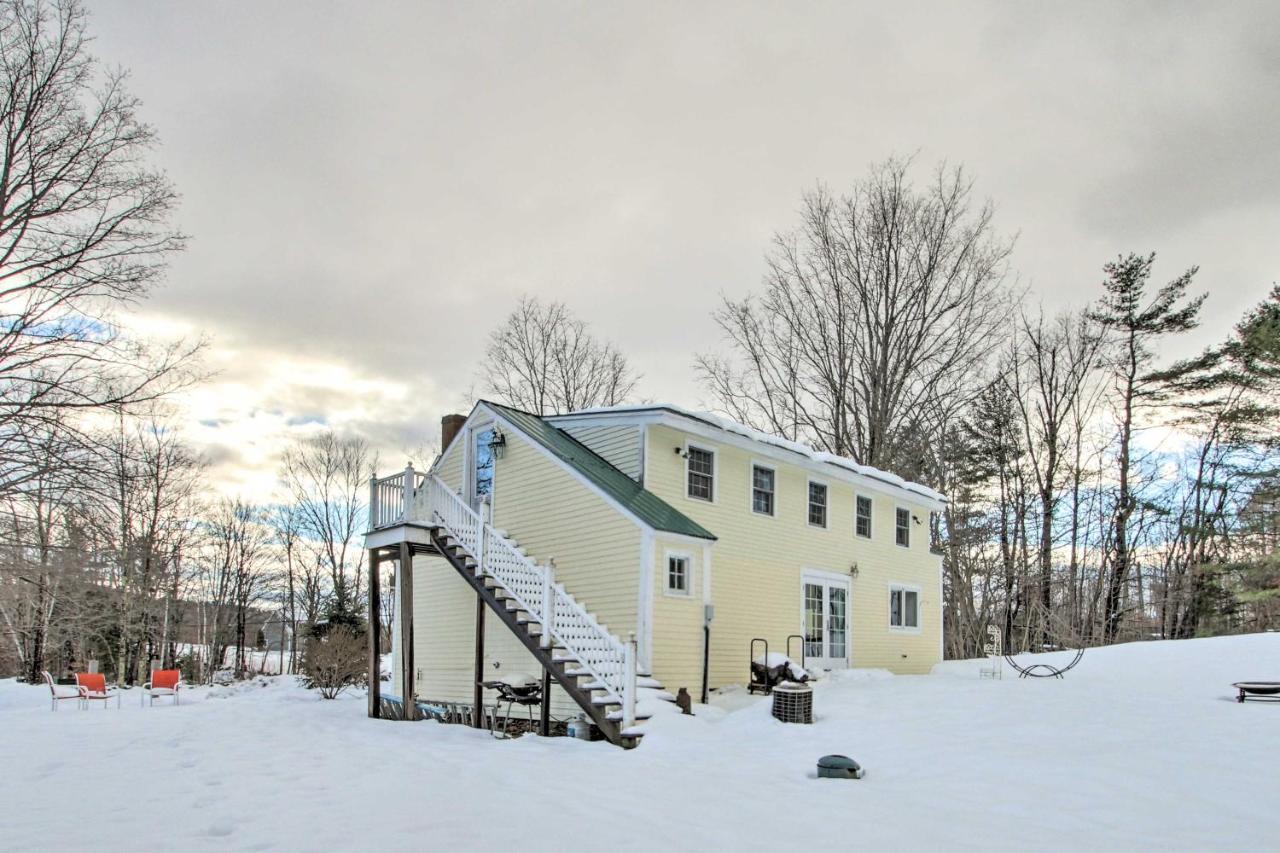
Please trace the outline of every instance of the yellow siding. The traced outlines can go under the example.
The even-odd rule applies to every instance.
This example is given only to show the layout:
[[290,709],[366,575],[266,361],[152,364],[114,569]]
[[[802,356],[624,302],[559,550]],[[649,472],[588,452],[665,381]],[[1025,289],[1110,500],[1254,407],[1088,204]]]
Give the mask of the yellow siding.
[[[806,468],[772,460],[720,442],[704,440],[664,426],[650,425],[645,486],[717,535],[718,541],[712,549],[712,600],[716,611],[711,630],[711,686],[745,681],[751,637],[767,637],[771,651],[784,651],[786,636],[802,632],[802,570],[812,569],[851,577],[850,631],[852,667],[882,667],[901,673],[926,673],[940,658],[940,557],[930,552],[927,523],[912,526],[910,548],[894,545],[894,508],[904,506],[926,523],[929,510],[923,503],[881,491],[859,490],[873,499],[873,537],[869,540],[854,537],[854,483],[810,474]],[[714,504],[686,497],[684,459],[670,451],[688,439],[716,452],[716,499]],[[654,648],[684,643],[700,652],[700,641],[687,641],[695,617],[664,598],[660,588],[654,599]],[[889,629],[889,583],[905,583],[919,588],[920,630],[912,632]],[[753,459],[776,468],[776,516],[762,516],[751,511],[751,467]],[[828,484],[828,523],[826,529],[810,526],[807,519],[808,479],[812,476]],[[676,671],[689,680],[688,651],[682,651]],[[655,582],[662,583],[662,573],[655,570]]]
[[463,489],[463,469],[466,437],[467,433],[464,429],[445,451],[436,467],[435,472],[441,479],[454,489]]
[[496,462],[492,521],[539,563],[554,556],[557,580],[613,634],[623,640],[630,631],[636,630],[639,585],[641,532],[637,524],[515,431],[507,429],[508,439],[504,457]]
[[[702,678],[702,661],[704,641],[703,622],[704,546],[685,540],[666,538],[658,534],[655,539],[650,593],[653,602],[652,661],[653,674],[672,695],[681,687],[686,687],[695,701],[699,701]],[[683,556],[689,559],[689,594],[683,597],[666,591],[668,556]]]
[[[625,640],[628,632],[636,629],[641,555],[641,532],[638,526],[513,429],[506,429],[507,443],[503,458],[495,461],[493,523],[536,560],[543,563],[554,556],[558,580],[614,635]],[[472,696],[475,592],[441,559],[415,559],[415,665],[420,671],[419,695],[425,698],[469,702]],[[506,671],[542,675],[537,662],[491,611],[486,618],[486,678]],[[443,456],[436,472],[453,487],[462,487],[465,431]],[[576,707],[559,689],[552,707],[558,717],[576,712]]]

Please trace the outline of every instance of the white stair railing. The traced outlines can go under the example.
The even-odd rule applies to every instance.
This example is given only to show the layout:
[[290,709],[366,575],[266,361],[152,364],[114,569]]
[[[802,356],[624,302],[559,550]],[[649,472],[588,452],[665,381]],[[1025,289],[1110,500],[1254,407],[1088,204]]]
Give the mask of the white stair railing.
[[555,580],[553,571],[524,555],[507,539],[499,534],[459,495],[437,476],[432,475],[427,490],[431,521],[442,526],[479,566],[481,573],[492,577],[508,596],[542,626],[544,647],[553,639],[578,661],[578,666],[606,688],[606,693],[623,708],[622,723],[624,730],[635,722],[636,664],[634,643],[625,644],[610,633]]

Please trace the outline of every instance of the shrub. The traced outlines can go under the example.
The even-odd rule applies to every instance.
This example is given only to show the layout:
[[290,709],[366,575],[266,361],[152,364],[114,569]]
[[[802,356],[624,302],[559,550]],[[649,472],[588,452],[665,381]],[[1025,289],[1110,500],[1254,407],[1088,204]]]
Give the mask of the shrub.
[[323,699],[334,699],[348,687],[367,683],[367,653],[365,632],[345,625],[337,625],[321,633],[314,633],[306,641],[302,655],[303,684],[310,689],[317,689]]

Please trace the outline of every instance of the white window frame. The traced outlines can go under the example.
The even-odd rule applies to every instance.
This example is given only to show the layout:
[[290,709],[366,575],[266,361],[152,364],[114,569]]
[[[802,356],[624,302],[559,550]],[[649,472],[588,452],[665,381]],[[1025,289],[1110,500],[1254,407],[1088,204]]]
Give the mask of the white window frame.
[[[873,497],[855,492],[854,508],[855,512],[855,538],[872,539],[874,531],[874,514],[875,502]],[[858,532],[858,504],[859,500],[866,500],[869,505],[867,520],[868,520],[868,531],[865,535]]]
[[[694,575],[692,553],[678,550],[664,550],[663,577],[663,594],[669,597],[687,599],[693,597]],[[670,585],[671,576],[670,565],[672,559],[679,559],[685,561],[685,587],[684,591],[673,589]]]
[[[684,497],[689,500],[713,504],[717,503],[719,492],[719,456],[717,451],[710,446],[686,441],[684,448],[684,482],[685,488]],[[712,468],[711,497],[710,499],[692,495],[689,489],[689,450],[696,450],[711,454]]]
[[[888,586],[888,595],[886,600],[887,610],[887,621],[890,631],[917,634],[921,632],[921,622],[922,606],[921,587],[909,584],[891,582]],[[893,625],[893,606],[892,599],[895,592],[902,593],[902,616],[905,624],[905,593],[911,592],[916,594],[916,626]]]
[[[778,471],[777,467],[758,460],[753,459],[750,463],[749,486],[749,507],[754,515],[772,518],[777,517],[778,511]],[[772,491],[771,512],[764,512],[756,509],[754,500],[755,484],[754,475],[757,468],[769,471],[772,475]]]
[[[809,526],[818,529],[828,529],[830,521],[830,509],[831,489],[829,484],[825,481],[813,478],[808,478],[806,485],[805,517]],[[823,505],[823,522],[820,526],[811,520],[810,512],[812,505],[811,489],[813,485],[822,486],[825,491],[825,501]]]
[[[905,548],[910,548],[912,538],[911,529],[913,518],[910,508],[896,505],[895,510],[894,537],[895,545]],[[907,522],[905,527],[907,540],[905,543],[898,541],[898,534],[899,528],[898,517],[901,512],[906,512],[907,516]]]

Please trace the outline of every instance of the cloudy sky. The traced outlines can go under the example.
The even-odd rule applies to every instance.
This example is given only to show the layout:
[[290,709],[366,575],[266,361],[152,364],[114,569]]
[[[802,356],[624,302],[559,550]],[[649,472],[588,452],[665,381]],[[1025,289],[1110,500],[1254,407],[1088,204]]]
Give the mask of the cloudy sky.
[[184,196],[177,224],[194,239],[134,323],[153,334],[207,333],[215,379],[181,401],[192,438],[213,458],[222,488],[258,495],[270,488],[282,443],[325,424],[365,434],[381,449],[384,469],[402,465],[407,451],[434,443],[441,413],[467,409],[485,334],[524,292],[562,300],[628,354],[641,373],[640,395],[694,406],[704,399],[689,369],[693,354],[720,345],[710,314],[721,298],[758,289],[770,236],[795,224],[800,194],[820,181],[839,191],[887,156],[915,153],[922,172],[941,159],[964,164],[997,208],[997,228],[1018,238],[1013,261],[1021,285],[1051,312],[1095,298],[1102,264],[1121,252],[1157,250],[1159,279],[1199,264],[1198,289],[1211,291],[1202,329],[1181,345],[1188,351],[1214,341],[1280,277],[1280,4],[1116,4],[477,4],[272,2],[90,3],[96,54],[126,68],[163,145],[154,155]]

